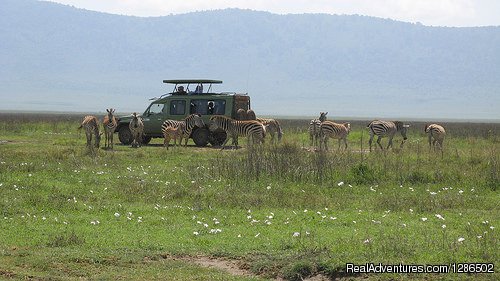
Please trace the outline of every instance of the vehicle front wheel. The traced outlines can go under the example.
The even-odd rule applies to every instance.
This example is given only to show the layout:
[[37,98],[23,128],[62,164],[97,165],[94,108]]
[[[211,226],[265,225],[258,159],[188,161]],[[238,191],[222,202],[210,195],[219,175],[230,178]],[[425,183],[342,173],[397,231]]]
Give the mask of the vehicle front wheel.
[[128,145],[132,143],[132,135],[128,125],[126,126],[122,126],[119,130],[118,134],[120,142],[124,145]]
[[203,147],[207,145],[209,141],[209,130],[205,128],[199,128],[195,130],[192,135],[192,138],[195,144],[199,147]]

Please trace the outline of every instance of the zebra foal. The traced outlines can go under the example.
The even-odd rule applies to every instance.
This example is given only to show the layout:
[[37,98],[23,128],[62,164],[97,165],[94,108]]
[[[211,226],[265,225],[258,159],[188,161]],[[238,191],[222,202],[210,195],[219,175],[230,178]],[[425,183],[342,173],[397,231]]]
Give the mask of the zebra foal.
[[400,146],[402,148],[403,145],[407,138],[406,132],[410,125],[406,125],[399,121],[388,121],[374,120],[366,127],[369,128],[370,139],[369,141],[370,151],[372,151],[372,142],[375,135],[377,136],[377,143],[383,151],[383,148],[380,142],[381,138],[388,136],[389,140],[386,150],[387,148],[392,147],[394,135],[398,132],[402,135],[403,139]]
[[105,146],[103,147],[107,147],[113,149],[113,139],[114,133],[118,123],[116,119],[113,114],[116,110],[111,108],[110,109],[106,109],[107,113],[103,120],[103,127],[105,135]]
[[230,136],[233,140],[233,143],[237,149],[238,143],[238,137],[248,137],[248,144],[250,145],[253,143],[264,143],[265,131],[264,125],[259,122],[255,120],[244,120],[244,121],[232,119],[225,116],[219,115],[215,115],[210,118],[211,122],[209,128],[212,132],[220,128],[224,130],[228,136],[222,145],[221,150],[222,150],[229,139]]
[[176,146],[177,139],[179,139],[179,144],[181,144],[183,135],[183,132],[185,125],[181,123],[178,127],[168,126],[166,128],[162,128],[162,130],[164,137],[164,145],[167,149],[168,151],[170,140],[173,139],[174,141],[174,146]]
[[92,136],[95,136],[95,147],[99,149],[100,141],[102,133],[99,132],[99,122],[97,118],[97,117],[89,115],[90,116],[85,116],[79,128],[77,129],[81,129],[84,128],[85,130],[87,143],[87,147],[90,148],[92,147]]
[[283,133],[280,124],[277,120],[273,119],[263,118],[256,118],[256,122],[257,121],[264,125],[266,130],[266,133],[269,133],[271,137],[271,142],[275,143],[275,136],[273,135],[277,134],[277,142],[281,141]]
[[429,148],[430,151],[433,146],[435,151],[436,149],[436,144],[438,144],[441,151],[442,153],[443,149],[443,142],[446,135],[446,133],[444,127],[440,125],[436,124],[426,124],[424,128],[424,132],[429,135],[428,136]]
[[182,127],[180,132],[179,139],[179,144],[182,144],[182,139],[185,138],[185,146],[187,146],[187,143],[194,127],[198,127],[201,128],[205,126],[200,114],[192,114],[188,116],[183,120],[165,120],[162,126],[162,132],[165,137],[166,129],[169,127],[177,128]]
[[331,138],[338,139],[338,147],[340,150],[341,142],[342,140],[345,145],[345,149],[347,149],[347,138],[350,131],[350,123],[345,123],[341,124],[330,121],[323,121],[320,126],[320,150],[323,146],[328,151],[327,145],[328,139]]

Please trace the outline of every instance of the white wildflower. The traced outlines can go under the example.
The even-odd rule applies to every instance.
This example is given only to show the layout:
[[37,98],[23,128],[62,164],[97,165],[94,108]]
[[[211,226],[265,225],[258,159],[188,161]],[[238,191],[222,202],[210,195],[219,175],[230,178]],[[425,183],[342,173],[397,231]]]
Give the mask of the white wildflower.
[[461,243],[462,242],[466,239],[462,237],[460,237],[460,239],[459,237],[457,241]]
[[342,181],[340,182],[336,185],[340,186],[344,185],[344,182]]
[[116,212],[115,211],[114,216],[118,218],[119,216],[120,218],[120,214]]
[[439,214],[435,214],[436,217],[442,220],[445,220],[443,216]]
[[293,235],[293,237],[297,237],[301,235],[300,234],[299,232],[294,232]]
[[195,231],[193,233],[195,236],[199,235],[199,232]]
[[443,223],[442,228],[445,229],[446,227],[445,223],[444,225]]
[[423,221],[427,221],[427,218],[426,217],[422,217],[421,220]]

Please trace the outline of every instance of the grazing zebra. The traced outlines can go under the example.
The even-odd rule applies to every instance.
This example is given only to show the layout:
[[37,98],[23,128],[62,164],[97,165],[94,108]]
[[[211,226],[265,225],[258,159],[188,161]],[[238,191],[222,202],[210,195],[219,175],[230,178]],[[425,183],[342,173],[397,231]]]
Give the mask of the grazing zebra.
[[321,121],[318,119],[314,119],[310,121],[308,129],[309,134],[310,138],[310,146],[317,146],[318,144],[318,140],[320,136],[320,129]]
[[91,143],[92,141],[92,137],[94,134],[95,138],[95,148],[99,148],[100,141],[102,133],[99,132],[99,123],[98,119],[94,116],[85,116],[79,128],[78,129],[84,128],[85,130],[87,142],[87,147],[90,148],[92,147]]
[[195,126],[199,127],[200,128],[205,126],[200,114],[192,114],[188,116],[185,119],[180,121],[176,120],[165,120],[163,124],[162,125],[162,131],[165,136],[165,131],[168,126],[176,128],[182,125],[182,135],[181,135],[179,140],[179,144],[182,144],[182,140],[184,137],[185,141],[185,146],[186,146],[192,131]]
[[433,145],[434,149],[435,151],[436,149],[436,143],[439,144],[439,148],[442,152],[443,150],[443,142],[446,134],[445,130],[441,125],[435,124],[426,124],[424,128],[425,133],[429,134],[428,135],[429,149],[429,151]]
[[241,108],[237,110],[236,115],[236,119],[239,120],[247,120],[247,112],[243,109]]
[[129,128],[132,134],[133,139],[132,146],[136,148],[141,146],[143,138],[144,130],[144,125],[142,119],[143,118],[139,116],[134,112],[132,115],[133,117],[129,125]]
[[237,120],[229,118],[225,116],[219,115],[215,115],[210,118],[211,122],[210,125],[210,130],[214,131],[220,128],[224,130],[228,136],[222,145],[221,150],[223,149],[229,138],[230,135],[233,139],[233,143],[237,149],[238,143],[238,137],[240,136],[244,137],[247,136],[249,145],[253,143],[264,143],[265,131],[264,125],[259,122],[255,120]]
[[164,145],[167,149],[168,151],[170,140],[173,139],[174,141],[174,146],[176,146],[177,139],[179,139],[179,141],[180,145],[182,140],[183,134],[183,132],[185,125],[184,123],[180,123],[177,127],[172,126],[168,126],[162,130],[164,137]]
[[271,140],[274,144],[275,141],[274,134],[277,133],[277,141],[280,142],[283,134],[282,129],[279,122],[277,120],[273,119],[260,118],[256,118],[256,122],[257,121],[264,125],[266,130],[266,133],[269,133],[271,136]]
[[400,121],[387,121],[375,120],[370,123],[367,127],[370,131],[370,138],[369,143],[371,152],[372,148],[372,143],[374,135],[377,135],[377,143],[383,151],[383,148],[380,142],[381,138],[387,136],[389,137],[389,141],[387,147],[387,149],[392,146],[392,142],[394,135],[399,131],[403,138],[403,140],[400,145],[401,149],[403,145],[407,138],[406,133],[409,126],[404,124]]
[[112,150],[113,148],[113,140],[114,132],[118,124],[116,119],[113,114],[115,110],[111,108],[105,110],[109,113],[104,117],[103,122],[103,126],[105,134],[105,147],[111,147]]
[[325,150],[328,150],[327,145],[328,139],[331,138],[338,139],[338,148],[340,149],[342,139],[345,145],[345,149],[347,149],[347,138],[350,131],[350,123],[345,123],[341,124],[335,123],[331,121],[323,121],[320,126],[320,149],[323,143]]
[[251,109],[248,109],[246,113],[246,120],[256,120],[256,116],[255,112]]

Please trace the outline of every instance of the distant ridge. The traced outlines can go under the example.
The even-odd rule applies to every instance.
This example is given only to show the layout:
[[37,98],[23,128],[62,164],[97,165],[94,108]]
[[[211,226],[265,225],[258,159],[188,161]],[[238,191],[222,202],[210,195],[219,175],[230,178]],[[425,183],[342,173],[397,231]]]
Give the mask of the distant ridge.
[[386,19],[354,15],[302,14],[280,15],[249,10],[227,9],[148,18],[116,15],[90,11],[54,3],[29,0],[1,0],[0,5],[0,97],[0,110],[99,111],[112,105],[122,111],[141,111],[147,104],[147,99],[167,91],[161,80],[200,77],[224,80],[224,84],[215,88],[221,91],[248,92],[252,98],[252,106],[259,114],[304,116],[327,110],[337,116],[386,117],[500,119],[500,27],[474,27],[462,28],[432,27]]

